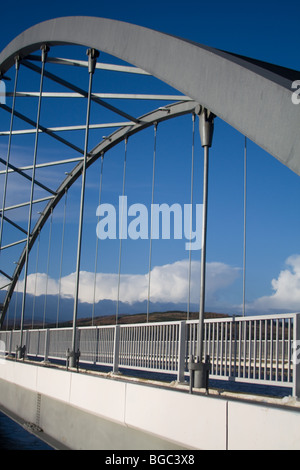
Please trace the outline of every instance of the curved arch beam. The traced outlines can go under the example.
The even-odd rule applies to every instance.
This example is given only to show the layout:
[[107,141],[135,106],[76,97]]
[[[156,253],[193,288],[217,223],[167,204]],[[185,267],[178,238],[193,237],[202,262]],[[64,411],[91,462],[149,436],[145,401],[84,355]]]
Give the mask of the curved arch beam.
[[150,73],[209,109],[216,115],[245,135],[300,176],[300,140],[299,135],[300,107],[292,103],[292,81],[300,77],[298,72],[253,60],[201,45],[142,27],[118,21],[92,17],[66,17],[50,20],[36,25],[22,33],[5,48],[0,55],[0,70],[3,74],[12,66],[16,55],[23,57],[37,50],[43,44],[53,45],[66,44],[83,45],[97,49],[117,57]]
[[[151,126],[155,123],[159,123],[176,117],[191,113],[200,111],[199,106],[193,101],[187,102],[179,102],[156,110],[141,117],[138,122],[130,126],[125,126],[117,130],[98,144],[89,154],[87,162],[87,168],[93,164],[98,158],[123,140]],[[37,238],[40,231],[43,227],[54,209],[62,198],[67,190],[72,186],[82,173],[83,161],[80,161],[68,175],[57,189],[55,197],[50,200],[46,206],[32,231],[28,248],[30,252]],[[10,284],[7,290],[0,319],[0,328],[2,327],[9,303],[20,275],[24,266],[26,255],[26,247],[24,247],[17,264]]]

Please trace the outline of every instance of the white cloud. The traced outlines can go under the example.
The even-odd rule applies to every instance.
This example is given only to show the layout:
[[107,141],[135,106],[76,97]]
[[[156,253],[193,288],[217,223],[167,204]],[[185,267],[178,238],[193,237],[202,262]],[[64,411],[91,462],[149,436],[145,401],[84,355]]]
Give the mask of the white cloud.
[[[289,257],[285,262],[286,268],[281,270],[278,276],[271,281],[272,295],[263,296],[246,305],[247,314],[283,312],[300,312],[300,255],[296,254]],[[182,260],[173,263],[154,267],[151,272],[151,289],[150,296],[151,302],[159,302],[186,303],[188,295],[188,260]],[[206,275],[206,307],[230,311],[240,311],[241,306],[228,304],[226,289],[230,288],[241,273],[241,269],[224,263],[210,262],[207,266]],[[148,294],[148,274],[121,274],[120,281],[120,301],[129,303],[140,302],[147,300]],[[118,282],[118,273],[97,273],[96,280],[95,301],[108,300],[117,300]],[[59,281],[49,277],[47,282],[47,277],[45,273],[29,274],[27,281],[27,292],[39,296],[45,295],[47,289],[48,295],[57,295],[59,291]],[[92,303],[94,298],[94,273],[82,271],[80,277],[79,302]],[[200,261],[191,261],[191,303],[199,304],[200,280]],[[73,298],[75,289],[75,272],[61,278],[61,296],[65,298]],[[0,275],[0,285],[7,285],[7,279]],[[19,292],[23,292],[23,280],[16,285]]]
[[289,257],[285,263],[288,269],[281,270],[277,279],[273,279],[271,282],[273,293],[270,295],[261,297],[247,306],[251,310],[258,311],[261,313],[268,313],[268,311],[275,311],[296,312],[300,311],[300,254],[296,254]]
[[[151,272],[151,289],[150,294],[151,302],[171,302],[178,303],[187,301],[188,293],[188,259],[169,264],[154,267]],[[214,262],[207,264],[207,278],[206,282],[207,302],[214,302],[221,291],[232,284],[237,278],[240,272],[239,268],[232,267],[223,263]],[[120,301],[131,303],[147,300],[148,294],[148,274],[120,274]],[[59,281],[47,277],[45,273],[29,274],[27,281],[27,292],[39,296],[47,294],[57,295],[59,291]],[[95,302],[105,299],[117,301],[118,283],[118,274],[97,273],[96,279]],[[79,301],[92,303],[94,298],[94,273],[81,271],[80,278]],[[199,303],[200,279],[200,262],[194,260],[191,264],[191,303]],[[61,296],[67,298],[73,298],[75,289],[75,272],[61,278]],[[24,284],[20,281],[17,288],[22,293]]]

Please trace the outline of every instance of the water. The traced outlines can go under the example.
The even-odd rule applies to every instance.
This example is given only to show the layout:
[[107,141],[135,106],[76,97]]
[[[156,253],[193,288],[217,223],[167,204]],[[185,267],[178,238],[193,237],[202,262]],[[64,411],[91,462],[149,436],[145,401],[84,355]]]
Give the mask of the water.
[[25,430],[24,428],[8,417],[3,413],[0,412],[0,449],[3,450],[53,450],[52,448],[32,434]]

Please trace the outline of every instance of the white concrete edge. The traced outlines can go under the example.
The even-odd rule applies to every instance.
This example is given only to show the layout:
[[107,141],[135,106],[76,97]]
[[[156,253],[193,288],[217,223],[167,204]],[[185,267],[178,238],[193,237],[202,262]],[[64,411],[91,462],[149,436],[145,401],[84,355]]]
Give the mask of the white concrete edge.
[[[24,388],[59,401],[89,413],[119,424],[148,433],[190,449],[258,449],[300,449],[300,407],[282,406],[278,406],[279,400],[275,401],[270,400],[263,402],[245,400],[238,400],[236,396],[227,397],[183,393],[182,391],[173,387],[163,387],[94,375],[11,361],[6,361],[0,365],[0,378]],[[281,402],[289,404],[288,399]]]

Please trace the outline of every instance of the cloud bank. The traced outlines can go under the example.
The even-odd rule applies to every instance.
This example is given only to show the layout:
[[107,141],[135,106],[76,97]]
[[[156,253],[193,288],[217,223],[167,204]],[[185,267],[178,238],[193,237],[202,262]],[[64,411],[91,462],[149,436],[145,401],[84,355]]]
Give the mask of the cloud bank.
[[[246,305],[246,314],[261,314],[300,311],[300,255],[296,254],[287,258],[284,269],[280,271],[278,277],[271,280],[272,294],[261,297]],[[188,280],[189,260],[182,260],[173,263],[154,267],[151,272],[150,295],[151,303],[187,303],[189,285]],[[211,262],[207,264],[206,293],[206,308],[235,313],[241,313],[241,305],[233,305],[228,301],[227,290],[233,286],[236,280],[241,278],[241,269],[224,263]],[[80,277],[79,302],[90,304],[104,300],[116,301],[118,297],[118,273],[97,273],[94,292],[94,273],[81,270]],[[48,277],[43,273],[29,274],[27,281],[27,293],[38,296],[61,294],[61,298],[73,298],[75,289],[75,273],[62,277],[61,281]],[[145,301],[148,297],[148,274],[121,274],[119,300],[125,303],[132,304]],[[200,279],[200,261],[192,261],[191,266],[190,300],[191,304],[199,305]],[[19,281],[16,290],[23,293],[23,281]],[[0,276],[1,285],[7,284],[7,279]]]
[[[150,295],[151,302],[169,302],[178,303],[187,302],[189,286],[189,260],[182,260],[173,263],[154,267],[151,272]],[[79,301],[89,303],[98,302],[102,300],[109,300],[116,301],[118,297],[118,274],[106,273],[96,273],[95,291],[94,286],[95,277],[93,272],[80,271]],[[75,272],[61,278],[60,282],[47,276],[43,273],[29,274],[27,281],[27,292],[32,295],[41,296],[46,294],[51,295],[56,295],[60,292],[61,298],[73,298],[75,289]],[[234,283],[240,274],[240,269],[223,263],[213,262],[207,264],[207,276],[206,283],[207,301],[213,302],[217,299],[220,292]],[[148,274],[120,274],[120,284],[119,301],[131,304],[148,300],[148,286],[149,278]],[[191,303],[199,304],[200,278],[200,261],[192,261],[191,268],[190,299]],[[16,290],[23,293],[24,281],[19,281]]]

